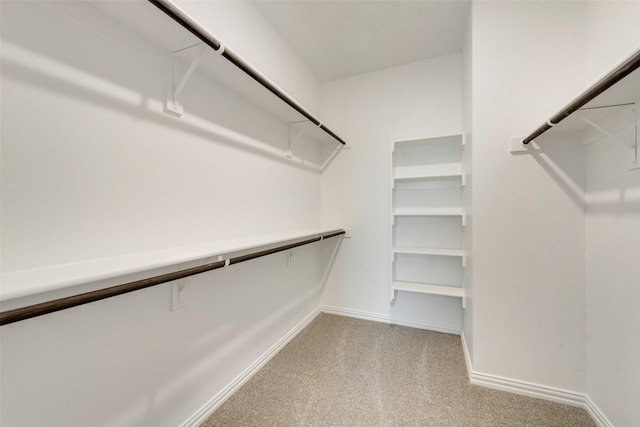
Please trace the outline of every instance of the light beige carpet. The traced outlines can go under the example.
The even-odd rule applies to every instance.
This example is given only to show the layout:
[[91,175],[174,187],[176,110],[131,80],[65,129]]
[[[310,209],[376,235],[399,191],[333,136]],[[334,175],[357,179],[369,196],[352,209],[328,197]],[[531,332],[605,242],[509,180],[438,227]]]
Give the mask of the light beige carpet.
[[458,336],[344,317],[321,314],[209,418],[202,426],[457,426],[596,426],[585,410],[564,405],[471,385],[468,380],[461,342]]

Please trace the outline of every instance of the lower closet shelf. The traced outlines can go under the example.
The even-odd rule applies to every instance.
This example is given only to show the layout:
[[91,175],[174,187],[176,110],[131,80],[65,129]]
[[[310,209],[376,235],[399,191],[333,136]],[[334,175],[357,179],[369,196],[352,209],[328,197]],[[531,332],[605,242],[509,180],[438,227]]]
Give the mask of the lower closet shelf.
[[463,298],[465,295],[464,289],[460,287],[456,287],[423,283],[399,281],[394,281],[392,284],[392,290],[431,294]]
[[152,270],[164,268],[174,269],[181,264],[203,262],[210,257],[212,262],[216,257],[259,248],[264,249],[271,245],[284,244],[341,231],[341,228],[316,228],[243,237],[237,239],[221,241],[216,241],[117,256],[80,261],[19,271],[3,272],[0,276],[1,285],[0,292],[0,302],[74,287],[111,279],[118,280],[133,274],[145,274]]

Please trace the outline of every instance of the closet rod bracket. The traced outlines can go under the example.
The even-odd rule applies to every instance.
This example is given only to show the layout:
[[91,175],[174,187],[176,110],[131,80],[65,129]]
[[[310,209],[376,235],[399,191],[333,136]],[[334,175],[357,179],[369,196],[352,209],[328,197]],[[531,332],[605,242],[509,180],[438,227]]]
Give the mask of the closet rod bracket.
[[[204,56],[206,52],[206,47],[203,42],[177,51],[172,53],[170,68],[167,79],[167,97],[164,111],[180,118],[183,114],[183,105],[178,101],[178,97],[181,93]],[[191,61],[185,73],[176,84],[177,77],[176,64],[179,60],[180,53],[195,47],[199,48],[195,56]]]

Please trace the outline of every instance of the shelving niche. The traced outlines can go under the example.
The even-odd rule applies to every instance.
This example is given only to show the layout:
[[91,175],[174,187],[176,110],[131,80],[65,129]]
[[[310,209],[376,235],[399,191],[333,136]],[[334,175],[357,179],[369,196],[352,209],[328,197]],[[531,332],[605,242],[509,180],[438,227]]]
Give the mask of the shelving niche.
[[446,296],[462,298],[463,308],[465,292],[462,286],[465,263],[465,253],[462,247],[465,213],[462,207],[462,192],[466,181],[461,160],[464,147],[464,134],[453,134],[442,136],[395,141],[391,145],[391,261],[391,301],[395,300],[398,291]]

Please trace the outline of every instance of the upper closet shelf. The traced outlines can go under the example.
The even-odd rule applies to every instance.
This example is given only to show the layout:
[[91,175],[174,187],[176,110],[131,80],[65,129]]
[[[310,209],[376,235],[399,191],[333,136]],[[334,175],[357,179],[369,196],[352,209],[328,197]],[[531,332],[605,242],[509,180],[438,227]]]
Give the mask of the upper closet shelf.
[[[170,0],[150,1],[95,1],[91,3],[143,35],[158,45],[174,53],[174,58],[188,64],[187,71],[173,77],[174,87],[168,89],[167,109],[181,115],[181,108],[177,99],[192,72],[197,68],[270,113],[289,123],[309,122],[304,135],[323,145],[343,147],[346,142],[326,126],[316,117],[268,78],[215,37],[209,31]],[[210,4],[215,9],[215,1]]]
[[[631,169],[640,167],[638,155],[638,133],[637,129],[638,115],[637,106],[640,101],[640,47],[619,64],[590,86],[580,93],[562,109],[525,138],[514,138],[510,143],[512,152],[525,150],[525,146],[538,138],[546,132],[553,133],[572,131],[593,128],[603,136],[610,137],[630,147],[633,151]],[[629,109],[629,114],[625,120],[629,123],[625,127],[630,130],[628,138],[619,136],[621,129],[609,129],[600,123],[622,109]]]

